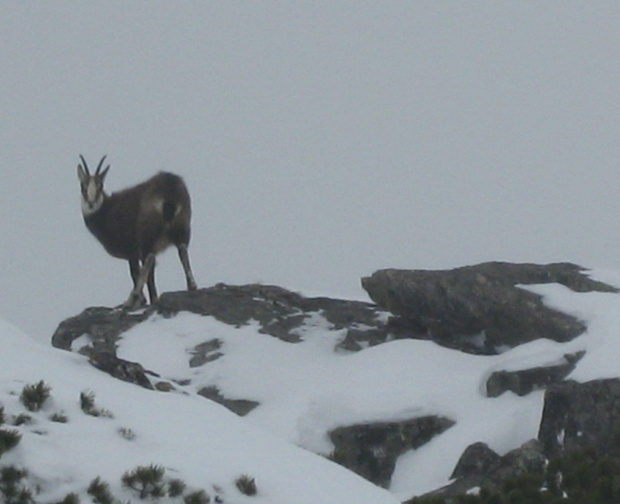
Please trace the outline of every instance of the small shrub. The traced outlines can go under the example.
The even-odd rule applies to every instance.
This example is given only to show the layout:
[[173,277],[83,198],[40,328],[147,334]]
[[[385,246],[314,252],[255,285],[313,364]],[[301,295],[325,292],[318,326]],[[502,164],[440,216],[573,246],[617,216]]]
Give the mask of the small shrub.
[[32,416],[31,416],[27,414],[23,413],[14,417],[12,422],[14,426],[17,426],[29,424],[33,421]]
[[136,436],[136,435],[133,430],[129,428],[121,427],[117,431],[121,437],[129,441],[135,440]]
[[140,499],[151,498],[158,498],[165,495],[163,476],[165,471],[163,467],[152,464],[149,466],[140,466],[133,470],[125,473],[122,477],[122,481],[123,485],[139,493]]
[[82,391],[80,394],[80,406],[83,412],[88,413],[95,408],[95,395],[93,391]]
[[256,484],[255,479],[247,475],[241,475],[236,481],[236,485],[240,492],[245,495],[249,496],[253,496],[257,494],[257,488]]
[[114,504],[115,500],[110,490],[109,483],[102,481],[100,477],[97,477],[90,483],[87,492],[92,498],[93,502],[96,504]]
[[22,480],[27,476],[27,471],[23,469],[19,469],[13,466],[5,466],[0,471],[0,494],[3,498],[2,500],[3,504],[33,504],[34,502],[32,492],[27,488],[21,484]]
[[210,504],[211,500],[210,496],[205,492],[206,491],[202,489],[186,494],[183,498],[184,504]]
[[186,484],[182,480],[174,478],[168,482],[168,495],[173,498],[178,497],[182,495],[186,488]]
[[69,493],[63,500],[58,502],[57,504],[80,504],[80,499],[78,495],[74,493]]
[[0,425],[5,423],[6,420],[5,416],[4,407],[2,406],[0,406]]
[[82,391],[80,394],[80,406],[83,412],[91,416],[98,417],[103,417],[112,418],[113,416],[111,412],[105,409],[97,407],[95,404],[95,395],[93,391]]
[[60,423],[68,423],[68,417],[62,412],[56,412],[50,416],[50,420],[53,422]]
[[14,430],[0,429],[0,456],[13,448],[18,444],[22,437],[18,430]]
[[51,391],[51,387],[42,380],[33,385],[27,385],[23,388],[20,396],[20,400],[29,411],[34,412],[39,411],[50,396]]

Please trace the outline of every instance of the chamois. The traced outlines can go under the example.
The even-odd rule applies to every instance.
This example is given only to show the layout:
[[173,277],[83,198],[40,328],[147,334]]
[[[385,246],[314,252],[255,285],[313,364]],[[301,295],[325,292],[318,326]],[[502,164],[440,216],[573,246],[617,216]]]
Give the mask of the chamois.
[[101,159],[95,173],[91,175],[84,157],[80,155],[82,163],[78,165],[78,176],[81,187],[82,212],[85,224],[110,255],[127,260],[134,286],[126,302],[121,306],[125,309],[132,309],[145,305],[146,301],[143,291],[146,282],[151,304],[158,300],[154,275],[156,255],[171,245],[177,246],[180,261],[184,269],[188,291],[197,289],[190,265],[188,251],[190,236],[191,203],[187,188],[181,177],[167,172],[160,172],[141,184],[108,195],[102,187],[109,168],[109,164],[102,170],[106,155]]

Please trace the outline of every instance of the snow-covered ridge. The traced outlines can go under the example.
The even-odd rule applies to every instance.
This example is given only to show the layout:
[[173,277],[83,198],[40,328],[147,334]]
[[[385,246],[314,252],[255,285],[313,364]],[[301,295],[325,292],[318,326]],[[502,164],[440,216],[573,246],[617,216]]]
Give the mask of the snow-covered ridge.
[[[162,465],[170,476],[182,478],[190,488],[202,488],[225,502],[335,502],[399,502],[449,484],[453,469],[468,446],[482,442],[501,456],[538,436],[544,402],[544,389],[536,386],[521,397],[509,391],[489,397],[485,386],[495,372],[515,372],[564,363],[566,354],[586,354],[574,364],[569,378],[580,380],[620,376],[615,358],[620,324],[620,296],[614,292],[577,292],[555,282],[543,285],[519,285],[515,288],[541,296],[545,305],[582,321],[588,330],[568,342],[536,339],[494,355],[478,355],[449,348],[399,332],[400,325],[390,326],[390,315],[370,304],[336,300],[337,311],[327,298],[304,298],[277,287],[276,291],[261,286],[245,289],[246,298],[225,298],[239,309],[244,319],[236,319],[230,304],[220,303],[210,316],[199,302],[216,293],[230,297],[244,290],[220,287],[196,292],[183,310],[182,293],[163,299],[159,308],[136,315],[137,324],[108,341],[119,358],[141,364],[150,383],[169,393],[152,391],[113,379],[90,365],[85,357],[40,346],[10,327],[0,330],[6,350],[0,358],[1,400],[9,416],[25,412],[18,396],[23,385],[43,380],[52,387],[52,397],[31,423],[16,427],[24,435],[21,443],[3,457],[2,462],[26,465],[40,486],[41,502],[53,501],[72,491],[83,496],[88,483],[97,476],[110,482],[114,492],[124,499],[132,498],[132,492],[120,484],[121,475],[137,466]],[[388,494],[326,459],[336,456],[331,432],[342,427],[389,424],[433,417],[444,418],[455,423],[415,449],[404,450],[395,461]],[[83,323],[92,317],[96,326],[76,325],[72,349],[89,352],[106,338],[96,328],[110,328],[106,316],[119,317],[112,309],[92,309],[77,317]],[[81,411],[78,398],[83,390],[94,391],[98,405],[112,412],[113,418],[91,418]],[[241,401],[247,406],[241,417],[202,397],[215,390],[218,402]],[[234,483],[244,473],[257,480],[258,496],[243,496]],[[68,417],[68,424],[51,423],[49,416],[60,411]],[[63,453],[60,463],[50,462]],[[246,301],[257,304],[249,311]],[[131,441],[121,433],[132,432]],[[268,305],[275,315],[263,311]]]

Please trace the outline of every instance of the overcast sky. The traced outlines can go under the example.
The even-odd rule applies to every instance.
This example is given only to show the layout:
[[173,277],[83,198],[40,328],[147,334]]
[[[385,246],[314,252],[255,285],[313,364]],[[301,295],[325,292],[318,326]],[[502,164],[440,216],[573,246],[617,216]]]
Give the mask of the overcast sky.
[[[109,257],[82,224],[76,168],[80,152],[95,166],[104,153],[112,166],[106,182],[110,192],[139,182],[162,168],[183,175],[190,189],[194,210],[191,256],[199,284],[265,282],[311,293],[364,297],[358,279],[380,268],[449,268],[490,260],[547,262],[568,260],[587,266],[620,269],[620,109],[620,2],[533,1],[279,1],[163,2],[159,1],[41,2],[14,0],[0,2],[0,315],[45,342],[62,319],[93,305],[116,305],[124,300],[131,286],[126,263]],[[161,291],[182,288],[185,281],[175,253],[160,256],[158,283]]]

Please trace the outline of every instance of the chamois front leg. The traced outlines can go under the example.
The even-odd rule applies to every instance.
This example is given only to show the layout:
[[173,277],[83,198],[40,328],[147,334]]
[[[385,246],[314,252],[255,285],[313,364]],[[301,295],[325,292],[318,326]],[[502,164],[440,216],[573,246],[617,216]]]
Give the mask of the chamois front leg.
[[177,245],[179,258],[184,270],[186,278],[187,286],[187,290],[196,290],[197,286],[191,269],[188,252],[186,243]]
[[143,262],[141,270],[136,283],[128,298],[122,306],[123,309],[129,310],[133,310],[144,306],[145,302],[143,291],[145,285],[152,270],[153,270],[155,262],[155,253],[150,253]]
[[[137,257],[133,257],[129,259],[130,273],[133,283],[135,289],[139,281],[140,274],[141,270],[140,262]],[[141,289],[140,291],[138,302],[135,304],[140,304],[140,306],[146,305],[146,299]]]

